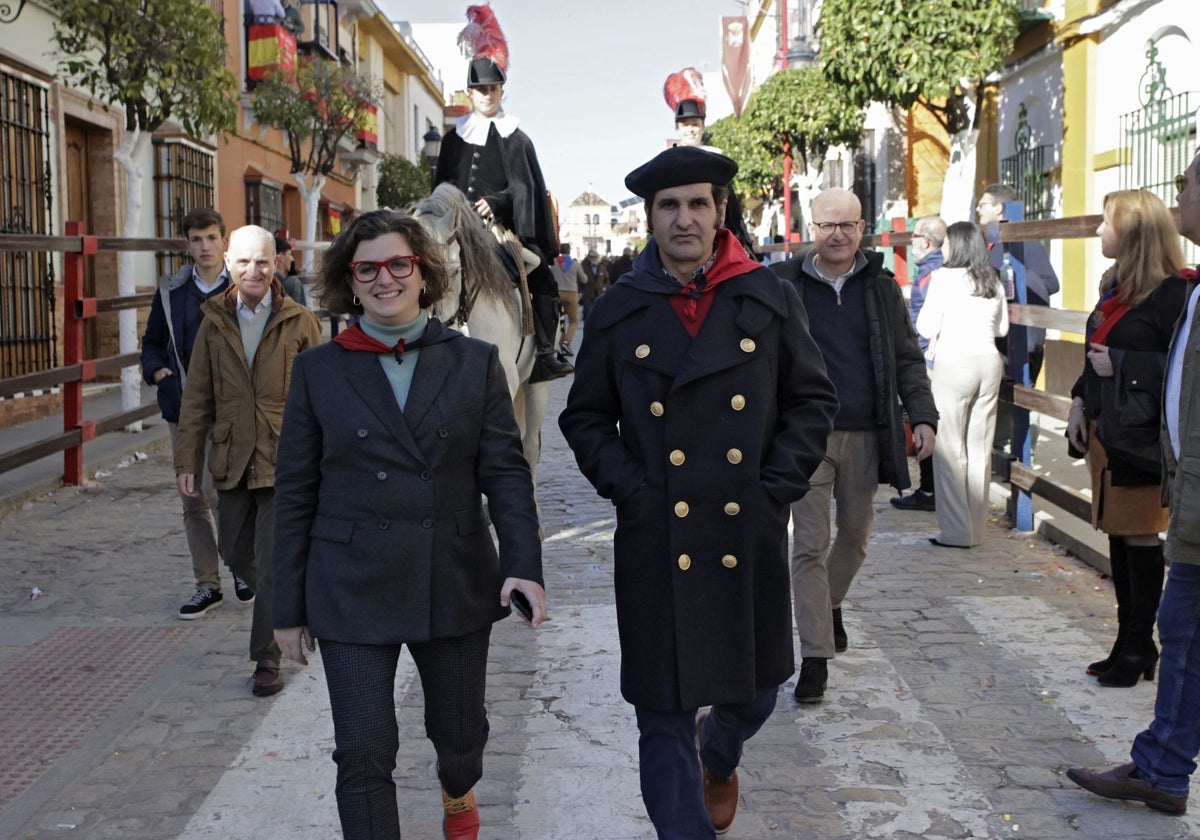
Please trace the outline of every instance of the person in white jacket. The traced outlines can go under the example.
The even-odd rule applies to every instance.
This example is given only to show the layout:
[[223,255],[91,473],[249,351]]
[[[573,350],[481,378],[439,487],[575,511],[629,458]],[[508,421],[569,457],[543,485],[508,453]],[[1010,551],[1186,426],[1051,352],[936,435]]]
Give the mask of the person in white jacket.
[[1003,372],[1003,362],[993,338],[1008,334],[1008,311],[1003,286],[989,262],[986,242],[978,226],[968,222],[950,224],[942,248],[946,262],[933,273],[915,329],[930,342],[925,356],[932,362],[932,392],[941,418],[934,453],[934,477],[938,492],[937,517],[941,535],[930,540],[934,545],[968,548],[981,543],[987,505],[987,487],[998,395]]

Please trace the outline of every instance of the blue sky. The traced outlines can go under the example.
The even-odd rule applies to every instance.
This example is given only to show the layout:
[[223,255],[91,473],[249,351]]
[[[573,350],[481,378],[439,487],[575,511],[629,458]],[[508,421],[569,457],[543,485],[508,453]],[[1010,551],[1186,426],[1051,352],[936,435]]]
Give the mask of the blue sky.
[[[746,13],[741,0],[560,0],[556,4],[534,0],[494,0],[491,4],[509,43],[510,56],[505,110],[518,117],[535,146],[549,187],[565,205],[589,187],[612,204],[630,195],[623,185],[624,175],[663,149],[665,139],[674,136],[673,117],[661,94],[667,75],[689,65],[703,72],[720,70],[719,18]],[[465,23],[465,0],[376,0],[377,5],[392,19],[423,23]],[[447,80],[452,89],[463,82]]]

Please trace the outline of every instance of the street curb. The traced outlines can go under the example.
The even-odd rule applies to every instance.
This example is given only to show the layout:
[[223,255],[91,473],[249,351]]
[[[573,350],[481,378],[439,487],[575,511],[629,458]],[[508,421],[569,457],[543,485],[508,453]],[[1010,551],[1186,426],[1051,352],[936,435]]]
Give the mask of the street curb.
[[[122,432],[115,432],[84,445],[84,462],[87,473],[83,486],[96,485],[93,477],[98,470],[116,468],[123,458],[131,456],[136,452],[157,453],[171,445],[166,423],[157,423],[141,432],[134,434]],[[38,470],[44,477],[35,478],[19,488],[6,491],[0,489],[0,516],[19,508],[27,502],[40,499],[64,487],[61,466],[63,453],[56,453],[18,469],[42,468]],[[104,454],[94,454],[89,458],[88,447],[114,436],[123,436],[129,439],[120,445],[111,440]],[[52,475],[43,475],[51,470],[56,472]]]

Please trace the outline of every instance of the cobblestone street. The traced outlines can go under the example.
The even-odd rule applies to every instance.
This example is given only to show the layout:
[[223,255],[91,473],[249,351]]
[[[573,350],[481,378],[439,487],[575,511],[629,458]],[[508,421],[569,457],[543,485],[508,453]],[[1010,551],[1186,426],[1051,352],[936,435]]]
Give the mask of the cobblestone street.
[[[1180,819],[1087,795],[1062,775],[1068,765],[1107,765],[1127,760],[1130,741],[1151,718],[1155,685],[1105,690],[1083,674],[1085,663],[1104,654],[1116,630],[1112,589],[1102,574],[1041,539],[1008,531],[996,510],[983,546],[968,552],[933,548],[934,514],[897,512],[881,487],[871,552],[844,608],[851,649],[832,662],[825,703],[799,707],[786,684],[769,724],[749,743],[741,770],[741,805],[729,838],[1179,838],[1200,837],[1200,808]],[[245,651],[251,611],[231,597],[201,621],[181,622],[175,615],[193,585],[169,458],[161,448],[85,488],[65,488],[0,517],[4,576],[0,604],[0,837],[16,840],[328,838],[338,836],[328,702],[318,657],[305,669],[286,667],[287,688],[273,699],[252,697]],[[478,794],[486,840],[649,840],[654,836],[639,796],[634,715],[618,692],[619,656],[611,582],[612,509],[581,478],[555,424],[571,380],[554,382],[539,474],[551,619],[536,633],[509,619],[494,630],[488,692],[492,732]],[[403,657],[396,687],[401,747],[396,777],[405,838],[440,838],[440,802],[432,749],[424,738],[420,685],[410,659]]]

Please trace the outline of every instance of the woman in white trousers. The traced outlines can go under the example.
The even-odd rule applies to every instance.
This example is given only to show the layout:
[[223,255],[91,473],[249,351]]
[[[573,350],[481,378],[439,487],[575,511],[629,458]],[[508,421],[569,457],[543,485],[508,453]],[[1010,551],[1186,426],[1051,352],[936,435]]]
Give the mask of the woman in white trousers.
[[986,242],[978,227],[967,221],[950,225],[942,247],[945,264],[932,274],[925,303],[917,319],[916,330],[930,342],[927,355],[933,364],[931,384],[940,419],[934,455],[934,484],[938,488],[937,513],[940,535],[930,541],[941,546],[968,548],[981,543],[988,504],[987,491],[998,394],[1003,372],[1003,359],[995,347],[994,338],[1008,334],[1008,313],[1004,289],[994,269],[990,266]]

